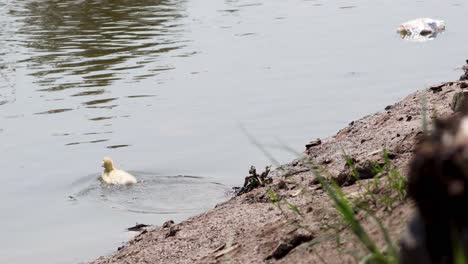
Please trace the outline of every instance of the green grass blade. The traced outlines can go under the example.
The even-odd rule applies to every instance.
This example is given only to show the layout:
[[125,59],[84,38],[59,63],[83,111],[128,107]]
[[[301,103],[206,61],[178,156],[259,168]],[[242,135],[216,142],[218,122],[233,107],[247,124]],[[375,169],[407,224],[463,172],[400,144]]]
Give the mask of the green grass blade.
[[281,166],[280,162],[275,159],[270,153],[270,152],[265,149],[263,145],[258,142],[247,130],[244,126],[240,125],[240,127],[243,132],[247,137],[251,143],[257,147],[276,167],[280,167]]
[[421,97],[422,111],[422,127],[423,133],[427,135],[428,133],[428,129],[427,112],[427,99],[425,93],[423,93]]
[[279,199],[276,193],[270,188],[267,191],[267,193],[271,202],[274,203],[280,202],[279,201]]
[[[356,219],[354,211],[350,205],[350,204],[339,187],[336,185],[334,186],[327,181],[316,168],[318,167],[310,159],[304,164],[313,172],[315,176],[334,203],[337,210],[341,215],[343,219],[350,227],[352,231],[366,248],[370,252],[378,259],[384,260],[385,259],[383,255],[376,245],[369,236],[358,220]],[[292,153],[299,154],[289,147],[285,146],[284,148]]]
[[293,204],[286,200],[284,200],[284,201],[289,209],[296,213],[298,215],[302,217],[304,217],[304,216],[297,206]]
[[[453,244],[453,251],[454,263],[457,264],[465,264],[467,263],[463,248],[461,244],[460,239],[456,238],[458,239],[454,239]],[[459,236],[455,236],[453,237],[457,237]],[[451,232],[454,233],[456,232]]]
[[384,226],[383,224],[377,216],[367,209],[363,208],[359,208],[362,210],[374,220],[377,224],[383,235],[385,241],[387,245],[388,254],[391,256],[395,263],[398,258],[398,252],[387,230]]

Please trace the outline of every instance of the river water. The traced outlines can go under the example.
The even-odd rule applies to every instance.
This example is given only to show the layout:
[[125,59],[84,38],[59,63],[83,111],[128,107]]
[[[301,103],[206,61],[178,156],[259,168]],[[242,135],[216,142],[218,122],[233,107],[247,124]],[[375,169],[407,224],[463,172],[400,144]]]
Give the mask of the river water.
[[[241,184],[251,165],[262,167],[271,163],[249,140],[242,127],[283,163],[294,157],[277,147],[280,142],[301,151],[308,140],[330,135],[352,120],[384,107],[416,89],[438,82],[457,78],[468,52],[466,26],[467,5],[464,1],[342,0],[331,1],[277,0],[144,0],[136,1],[114,0],[28,0],[22,1],[0,0],[0,198],[2,237],[0,241],[0,263],[80,263],[113,251],[131,236],[125,229],[137,223],[160,224],[169,219],[179,221],[212,207],[225,198],[230,187]],[[447,31],[434,40],[422,43],[403,41],[395,32],[397,25],[407,20],[425,16],[447,20]],[[118,167],[130,170],[141,182],[132,187],[114,188],[99,185],[96,181],[103,156],[111,156]]]

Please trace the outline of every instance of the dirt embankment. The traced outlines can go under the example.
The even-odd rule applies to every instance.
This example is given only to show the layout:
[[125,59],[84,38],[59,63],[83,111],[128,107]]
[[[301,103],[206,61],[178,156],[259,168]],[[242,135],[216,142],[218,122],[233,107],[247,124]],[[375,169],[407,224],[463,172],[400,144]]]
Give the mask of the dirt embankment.
[[[339,225],[337,214],[330,200],[315,178],[313,173],[300,160],[296,160],[281,167],[284,170],[276,170],[273,182],[270,186],[259,188],[218,205],[214,209],[177,224],[148,228],[112,255],[99,258],[91,263],[97,264],[110,263],[217,263],[221,262],[236,263],[318,263],[354,263],[363,256],[364,250],[351,233],[343,225]],[[412,156],[413,147],[421,134],[422,120],[422,97],[426,99],[428,123],[432,118],[452,115],[450,106],[454,93],[468,85],[464,81],[447,83],[414,93],[394,105],[388,106],[382,111],[352,122],[334,136],[310,143],[305,153],[314,159],[316,163],[342,186],[345,193],[351,196],[360,191],[360,180],[356,183],[343,155],[343,149],[351,159],[361,177],[371,177],[370,164],[380,164],[383,158],[382,153],[384,148],[388,150],[392,165],[399,169],[402,175],[406,175],[408,164]],[[412,203],[407,198],[391,204],[391,210],[376,207],[376,213],[383,221],[393,238],[397,241],[412,211]],[[267,191],[271,187],[277,196],[296,206],[303,216],[299,215],[285,206],[280,210],[272,203]],[[380,231],[371,221],[363,218],[362,222],[371,235],[378,243],[382,243]]]

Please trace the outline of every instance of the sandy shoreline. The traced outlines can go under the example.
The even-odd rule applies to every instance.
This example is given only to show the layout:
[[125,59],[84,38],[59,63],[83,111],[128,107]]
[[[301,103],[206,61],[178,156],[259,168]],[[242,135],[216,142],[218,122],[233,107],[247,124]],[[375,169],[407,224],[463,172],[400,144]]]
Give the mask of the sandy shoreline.
[[[148,228],[110,256],[103,256],[90,263],[96,264],[107,263],[219,263],[225,261],[232,263],[315,263],[325,259],[327,263],[355,263],[355,256],[364,252],[351,233],[345,229],[336,230],[330,227],[337,217],[330,200],[320,187],[311,171],[299,159],[282,166],[284,171],[274,170],[274,180],[271,186],[258,188],[250,192],[231,199],[206,212],[170,226]],[[333,136],[323,139],[309,147],[305,152],[324,168],[343,186],[345,193],[350,194],[358,192],[358,186],[352,179],[344,158],[342,148],[353,160],[364,175],[369,162],[381,163],[383,149],[387,148],[392,163],[405,176],[415,143],[421,134],[422,108],[421,98],[425,97],[427,104],[427,115],[432,118],[448,116],[453,113],[450,106],[454,93],[467,86],[463,80],[438,85],[413,93],[391,106],[383,106],[383,110],[354,121]],[[406,221],[412,214],[412,202],[407,199],[394,205],[391,211],[377,210],[377,215],[383,219],[393,238],[397,241],[404,229]],[[283,213],[271,203],[266,190],[271,187],[281,197],[296,205],[305,216],[301,217],[288,210]],[[381,241],[377,228],[367,221],[363,220],[368,231],[377,241]],[[332,233],[340,233],[340,242],[326,238]],[[320,242],[311,246],[308,242],[321,237],[325,238]]]

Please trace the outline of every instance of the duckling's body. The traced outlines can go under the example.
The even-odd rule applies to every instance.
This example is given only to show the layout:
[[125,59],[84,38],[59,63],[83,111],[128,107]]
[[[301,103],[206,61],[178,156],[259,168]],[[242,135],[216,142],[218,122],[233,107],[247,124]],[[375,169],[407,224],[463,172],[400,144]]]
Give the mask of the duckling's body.
[[122,170],[121,170],[114,168],[112,159],[105,157],[103,160],[103,164],[104,170],[100,178],[99,178],[103,183],[115,185],[126,185],[133,184],[137,183],[137,182],[136,178],[132,175]]

